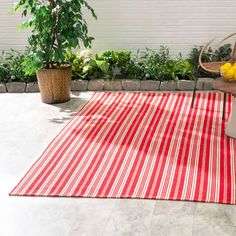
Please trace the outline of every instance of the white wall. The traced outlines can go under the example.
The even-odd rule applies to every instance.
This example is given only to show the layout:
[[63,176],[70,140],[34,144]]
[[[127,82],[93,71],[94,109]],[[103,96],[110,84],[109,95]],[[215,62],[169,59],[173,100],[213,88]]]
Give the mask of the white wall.
[[[184,54],[188,53],[189,49],[195,45],[200,45],[212,38],[216,36],[223,36],[236,31],[236,0],[139,0],[89,0],[89,2],[94,8],[98,16],[98,20],[94,21],[90,16],[88,19],[90,30],[90,34],[96,38],[93,44],[94,51],[101,51],[105,49],[129,49],[134,50],[147,47],[155,49],[162,45],[168,45],[174,53],[180,51]],[[0,50],[12,48],[22,49],[27,42],[27,33],[23,32],[17,32],[17,26],[21,19],[18,15],[9,16],[8,11],[12,4],[15,0],[0,0]]]

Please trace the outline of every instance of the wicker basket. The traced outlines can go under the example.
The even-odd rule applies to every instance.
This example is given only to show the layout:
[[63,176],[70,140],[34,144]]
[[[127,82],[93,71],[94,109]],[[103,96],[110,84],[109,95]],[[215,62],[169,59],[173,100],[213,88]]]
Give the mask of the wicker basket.
[[72,71],[71,66],[67,66],[57,69],[42,69],[37,71],[37,77],[39,85],[41,96],[42,102],[49,104],[61,103],[66,102],[70,100],[71,90],[71,81]]
[[[201,51],[199,58],[199,65],[206,71],[210,73],[217,74],[215,75],[220,74],[220,67],[226,63],[228,62],[235,63],[236,61],[236,43],[235,41],[234,47],[232,52],[231,57],[229,61],[211,62],[203,62],[202,59],[203,55],[205,51],[215,40],[216,39],[213,39],[204,46]],[[230,38],[236,35],[236,33],[233,33],[226,37],[217,44],[219,45]]]

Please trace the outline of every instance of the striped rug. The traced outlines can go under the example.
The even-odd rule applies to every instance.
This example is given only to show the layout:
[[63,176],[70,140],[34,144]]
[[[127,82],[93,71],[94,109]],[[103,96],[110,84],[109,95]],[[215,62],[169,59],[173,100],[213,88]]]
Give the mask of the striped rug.
[[[24,196],[53,196],[76,197],[127,198],[168,199],[236,204],[236,141],[224,135],[225,123],[221,118],[222,114],[223,97],[221,93],[212,92],[208,93],[197,93],[195,107],[191,109],[191,93],[177,93],[173,94],[167,93],[158,94],[154,93],[95,93],[92,98],[85,106],[51,143],[40,157],[10,194]],[[231,95],[227,99],[226,120],[231,108]]]

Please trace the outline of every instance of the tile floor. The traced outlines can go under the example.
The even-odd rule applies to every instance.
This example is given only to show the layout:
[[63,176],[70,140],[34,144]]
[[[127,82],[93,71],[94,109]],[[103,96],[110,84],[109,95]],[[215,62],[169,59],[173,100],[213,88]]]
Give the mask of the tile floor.
[[50,142],[67,122],[83,105],[91,97],[91,93],[76,93],[69,103],[60,105],[46,105],[41,103],[39,94],[0,94],[0,236],[104,236],[118,236],[122,235],[129,236],[137,235],[142,236],[150,235],[157,236],[236,236],[236,206],[215,204],[184,202],[173,201],[113,199],[90,199],[68,198],[51,198],[9,197],[8,192],[13,188]]

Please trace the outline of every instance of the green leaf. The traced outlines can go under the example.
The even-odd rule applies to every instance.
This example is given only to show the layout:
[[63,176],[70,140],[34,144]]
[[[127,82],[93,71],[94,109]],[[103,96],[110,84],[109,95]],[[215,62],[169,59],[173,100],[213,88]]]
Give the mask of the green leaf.
[[68,48],[75,48],[79,47],[81,42],[86,47],[90,47],[94,38],[90,37],[88,34],[88,30],[86,22],[83,16],[83,7],[87,8],[96,19],[95,12],[87,2],[83,0],[50,0],[50,4],[46,1],[24,0],[20,0],[12,10],[15,11],[22,10],[22,18],[30,14],[30,19],[24,22],[19,26],[19,30],[26,29],[31,29],[32,34],[28,39],[31,51],[35,56],[35,60],[39,61],[42,64],[52,67],[59,64],[63,64],[66,61],[65,54]]

